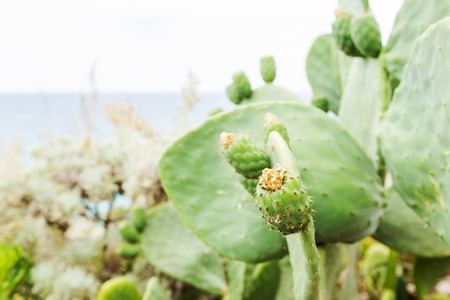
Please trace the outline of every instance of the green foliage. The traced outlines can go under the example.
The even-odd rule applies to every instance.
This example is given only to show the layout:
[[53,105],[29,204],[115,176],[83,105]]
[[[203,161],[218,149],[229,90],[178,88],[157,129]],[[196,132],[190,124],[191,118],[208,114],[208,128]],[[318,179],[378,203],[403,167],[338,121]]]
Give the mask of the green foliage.
[[414,279],[416,286],[418,296],[423,297],[430,293],[435,285],[441,277],[447,274],[450,269],[450,257],[446,257],[444,258],[417,258],[414,268]]
[[22,249],[20,246],[16,247],[6,244],[1,243],[0,246],[0,299],[7,299],[12,296],[12,293],[19,283],[20,284],[28,276],[29,270],[31,267],[31,262],[25,257]]
[[146,212],[144,208],[142,207],[138,207],[131,210],[131,222],[137,231],[140,233],[143,231],[146,225]]
[[141,237],[141,246],[145,257],[149,262],[153,266],[172,277],[188,283],[208,292],[219,295],[223,294],[227,289],[222,261],[219,255],[213,251],[197,238],[194,234],[183,222],[174,207],[169,203],[163,203],[151,209],[148,214],[147,225]]
[[450,87],[447,82],[450,71],[450,62],[447,58],[450,54],[449,26],[450,18],[447,18],[430,27],[417,41],[409,63],[405,69],[401,83],[397,89],[392,102],[386,114],[382,125],[381,146],[382,152],[386,159],[387,167],[391,171],[395,187],[402,197],[445,243],[450,245],[450,187],[450,175],[448,171],[450,142],[448,136],[446,124],[450,123],[450,109],[447,96],[450,92]]
[[430,25],[450,15],[450,0],[429,0],[425,3],[421,1],[411,0],[404,0],[402,5],[396,17],[392,31],[386,46],[383,50],[382,59],[387,69],[392,75],[398,79],[402,79],[403,70],[409,59],[417,39]]
[[331,35],[321,35],[313,43],[308,53],[306,60],[306,72],[308,80],[314,92],[313,105],[325,111],[330,110],[337,114],[339,110],[339,105],[346,76],[345,68],[348,63],[348,58],[339,50],[335,41]]
[[317,211],[315,219],[317,239],[322,242],[343,241],[353,241],[372,233],[376,228],[382,209],[381,189],[378,183],[377,175],[367,156],[345,130],[335,121],[329,118],[317,109],[293,102],[274,102],[242,106],[232,111],[208,120],[200,127],[175,142],[164,154],[159,165],[161,180],[166,191],[179,210],[183,219],[191,226],[196,234],[209,245],[220,253],[230,258],[253,262],[260,261],[282,256],[285,252],[283,239],[276,233],[268,231],[265,224],[249,199],[248,193],[239,182],[239,178],[227,164],[217,141],[220,134],[224,131],[237,131],[245,133],[257,143],[262,143],[263,136],[264,116],[267,112],[271,112],[279,118],[279,122],[285,125],[289,133],[291,150],[297,158],[297,163],[301,171],[304,184],[311,187],[310,194],[315,200],[313,208]]
[[137,230],[132,223],[126,222],[128,221],[124,221],[119,224],[119,230],[121,235],[124,239],[130,243],[138,243],[139,241],[139,234]]
[[141,300],[141,296],[139,292],[135,283],[130,279],[126,277],[122,276],[121,277],[117,277],[104,282],[100,288],[97,296],[97,300]]
[[164,286],[163,285],[157,277],[151,277],[148,282],[143,296],[141,300],[169,300],[171,299],[171,295],[170,290],[169,290]]

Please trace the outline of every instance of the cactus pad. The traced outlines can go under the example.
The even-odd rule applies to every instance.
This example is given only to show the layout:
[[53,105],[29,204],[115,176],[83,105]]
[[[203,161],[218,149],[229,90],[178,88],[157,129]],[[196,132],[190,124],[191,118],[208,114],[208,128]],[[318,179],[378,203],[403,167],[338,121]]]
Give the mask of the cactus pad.
[[409,253],[417,256],[428,257],[450,256],[450,247],[443,242],[439,237],[404,201],[395,190],[391,190],[387,197],[387,207],[380,222],[380,224],[376,232],[373,236],[379,241],[390,247],[402,252]]
[[253,196],[255,194],[258,181],[258,179],[254,178],[247,178],[242,176],[240,179],[240,182],[245,189]]
[[184,224],[176,210],[171,203],[166,202],[153,207],[148,214],[147,225],[142,235],[141,241],[141,245],[144,256],[151,265],[170,276],[193,285],[200,289],[207,291],[213,294],[222,295],[227,288],[225,281],[225,276],[221,258],[217,253],[213,251],[197,238],[189,228]]
[[351,37],[355,46],[361,54],[365,56],[372,57],[377,57],[380,52],[382,47],[380,30],[376,21],[374,17],[371,14],[367,13],[359,16],[354,17],[351,23]]
[[[338,49],[336,42],[331,35],[321,35],[315,40],[308,53],[306,61],[306,71],[308,80],[313,90],[314,94],[321,98],[326,98],[328,101],[327,105],[329,110],[331,110],[337,114],[339,109],[339,104],[345,75],[340,73],[345,67],[349,58]],[[321,109],[325,108],[322,104]]]
[[136,229],[133,225],[125,221],[124,221],[119,224],[119,231],[121,235],[124,239],[130,243],[137,243],[139,240],[139,234]]
[[296,94],[282,87],[276,85],[270,84],[272,85],[266,85],[257,89],[253,91],[251,98],[243,101],[243,104],[248,104],[258,102],[262,102],[279,100],[292,101],[302,102],[301,98]]
[[357,49],[351,37],[351,26],[353,15],[347,13],[343,14],[345,15],[338,16],[336,20],[332,23],[332,30],[333,36],[339,48],[346,54],[350,56],[363,56]]
[[133,226],[135,227],[138,232],[142,232],[145,227],[146,223],[146,213],[145,209],[141,207],[136,207],[138,208],[134,208],[131,212],[131,218]]
[[450,17],[433,25],[418,39],[413,51],[409,62],[405,68],[402,80],[394,95],[394,98],[385,116],[382,126],[381,147],[388,168],[392,175],[395,188],[402,197],[446,244],[450,245],[450,176],[450,140],[448,132],[450,121],[450,104],[449,100],[450,88],[448,75],[450,74],[450,41],[448,37],[450,33]]
[[140,245],[138,244],[133,244],[125,243],[121,245],[119,249],[119,254],[122,258],[129,259],[133,259],[139,255],[140,249]]
[[300,103],[277,101],[240,106],[233,110],[209,119],[200,127],[184,136],[167,149],[159,162],[159,170],[163,186],[185,221],[204,242],[223,255],[244,261],[257,262],[282,256],[285,252],[285,244],[281,235],[268,229],[255,204],[239,181],[239,177],[228,164],[217,141],[220,134],[224,131],[246,132],[257,144],[262,144],[264,137],[262,133],[265,113],[270,112],[277,116],[279,122],[285,125],[289,134],[291,150],[298,159],[297,163],[302,175],[302,179],[314,201],[316,235],[318,242],[355,241],[374,232],[382,211],[381,188],[378,183],[377,174],[368,157],[341,125],[317,109]]
[[431,25],[445,17],[450,16],[450,0],[427,0],[425,6],[423,1],[411,0],[404,0],[402,5],[396,17],[392,32],[387,43],[382,56],[388,71],[396,78],[401,79],[404,67],[408,61],[416,39]]
[[263,78],[263,80],[267,83],[272,83],[274,80],[276,76],[276,69],[275,62],[273,57],[262,57],[260,61],[261,74]]

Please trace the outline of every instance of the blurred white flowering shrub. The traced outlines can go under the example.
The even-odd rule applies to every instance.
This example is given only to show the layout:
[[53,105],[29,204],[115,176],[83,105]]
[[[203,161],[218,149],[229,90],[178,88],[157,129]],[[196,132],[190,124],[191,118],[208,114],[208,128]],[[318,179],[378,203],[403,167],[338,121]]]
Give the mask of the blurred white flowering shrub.
[[100,284],[107,279],[121,274],[130,273],[139,281],[146,282],[152,272],[148,264],[138,258],[131,264],[118,255],[118,247],[122,240],[118,231],[117,224],[128,217],[128,212],[134,207],[147,207],[167,199],[160,184],[156,166],[159,158],[169,141],[152,129],[148,122],[138,115],[129,104],[108,103],[104,111],[117,130],[116,137],[110,141],[101,141],[90,136],[80,137],[61,137],[49,142],[44,142],[33,149],[30,154],[23,154],[19,144],[13,142],[0,155],[0,244],[18,246],[32,263],[20,278],[23,282],[21,289],[14,287],[15,299],[94,299]]

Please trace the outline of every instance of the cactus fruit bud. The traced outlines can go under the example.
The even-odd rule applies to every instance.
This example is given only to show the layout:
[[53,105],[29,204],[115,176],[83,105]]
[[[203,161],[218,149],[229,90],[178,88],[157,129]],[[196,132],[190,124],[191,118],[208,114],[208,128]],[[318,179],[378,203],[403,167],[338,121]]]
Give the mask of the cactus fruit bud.
[[125,243],[121,245],[119,249],[119,254],[122,258],[127,259],[133,259],[139,255],[140,249],[140,245],[138,244],[133,244]]
[[320,109],[325,112],[328,112],[329,110],[330,102],[326,96],[320,95],[314,95],[312,99],[312,105],[319,109]]
[[332,23],[332,33],[335,40],[339,48],[346,54],[350,56],[362,56],[355,46],[353,41],[351,37],[351,24],[353,16],[347,13],[343,13],[345,14],[338,16],[336,20]]
[[119,230],[122,237],[127,241],[131,243],[138,243],[139,239],[139,235],[137,231],[134,226],[125,221],[120,223],[119,226]]
[[250,178],[242,177],[240,178],[240,182],[247,191],[252,195],[254,195],[256,191],[256,188],[258,183],[258,179],[254,178]]
[[287,130],[285,126],[277,120],[276,116],[268,112],[265,115],[264,140],[265,143],[267,143],[268,137],[270,133],[270,132],[275,131],[279,133],[283,138],[286,142],[288,145],[289,143],[289,139]]
[[102,284],[97,295],[97,300],[140,300],[141,296],[139,292],[135,283],[130,279],[121,275],[120,277],[113,278],[107,281]]
[[351,33],[351,37],[355,46],[358,50],[361,53],[365,56],[373,57],[377,57],[381,51],[382,47],[381,36],[380,32],[379,27],[374,17],[370,14],[366,13],[366,14],[353,18],[350,28]]
[[131,217],[132,223],[139,233],[140,233],[145,229],[146,223],[146,212],[144,208],[140,207],[136,208],[131,211]]
[[264,169],[258,183],[256,194],[256,198],[259,205],[259,209],[271,228],[285,235],[301,232],[306,230],[307,226],[312,219],[313,212],[311,204],[312,200],[308,197],[305,186],[304,188],[299,177],[284,170],[279,165],[274,168],[268,168]]
[[270,56],[266,57],[262,57],[260,61],[260,71],[264,81],[267,83],[272,83],[274,80],[276,76],[276,68],[274,58]]
[[250,83],[245,73],[243,72],[237,72],[233,77],[233,81],[237,88],[241,99],[247,99],[251,97],[252,93],[252,91]]
[[239,90],[236,84],[232,83],[234,84],[229,85],[226,90],[228,98],[234,103],[236,104],[240,104],[241,103],[243,99],[240,97]]
[[220,142],[222,146],[229,163],[233,166],[236,172],[247,178],[258,178],[264,168],[271,167],[270,159],[264,150],[264,149],[255,144],[247,135],[235,135],[227,133],[222,133],[220,136]]

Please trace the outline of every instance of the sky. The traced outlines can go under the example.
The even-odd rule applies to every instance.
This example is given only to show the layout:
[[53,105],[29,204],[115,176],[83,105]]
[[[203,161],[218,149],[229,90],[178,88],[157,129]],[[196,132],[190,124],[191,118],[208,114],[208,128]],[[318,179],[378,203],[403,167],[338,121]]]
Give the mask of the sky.
[[[277,83],[297,92],[308,91],[309,87],[304,69],[306,56],[311,45],[318,35],[330,32],[338,0],[144,0],[0,0],[0,93],[70,93],[85,92],[90,88],[91,74],[95,74],[95,86],[101,92],[178,92],[187,78],[190,69],[199,81],[199,92],[222,92],[231,81],[232,74],[244,70],[254,86],[262,84],[259,73],[259,60],[261,56],[273,55],[277,65]],[[386,41],[401,3],[400,0],[372,0],[371,8],[380,26],[382,37]]]

